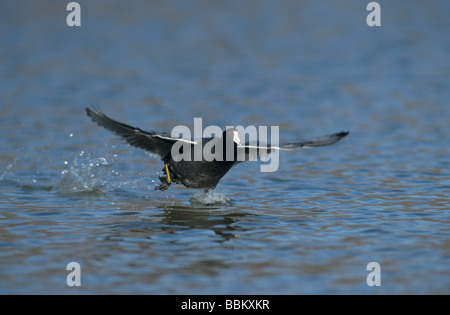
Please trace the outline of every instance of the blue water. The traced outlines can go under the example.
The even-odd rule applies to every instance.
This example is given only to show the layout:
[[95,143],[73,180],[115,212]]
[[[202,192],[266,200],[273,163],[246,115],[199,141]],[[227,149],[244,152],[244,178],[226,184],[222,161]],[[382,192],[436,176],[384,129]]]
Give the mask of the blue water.
[[[173,294],[450,294],[450,83],[450,3],[446,1],[381,1],[381,27],[367,27],[367,2],[354,0],[312,1],[107,1],[81,1],[81,27],[67,27],[65,1],[3,1],[0,5],[0,293],[116,294],[121,293]],[[90,122],[83,109],[90,104],[99,104],[108,115],[138,127],[169,132],[176,125],[193,126],[194,117],[202,117],[204,125],[280,126],[280,142],[303,140],[342,130],[350,130],[350,135],[334,146],[281,153],[278,172],[261,174],[258,163],[242,164],[229,171],[211,196],[176,185],[164,192],[154,190],[163,163],[140,150],[125,145],[112,134]],[[81,287],[68,287],[66,265],[73,261],[81,265]],[[378,262],[381,267],[381,286],[367,286],[367,263]]]

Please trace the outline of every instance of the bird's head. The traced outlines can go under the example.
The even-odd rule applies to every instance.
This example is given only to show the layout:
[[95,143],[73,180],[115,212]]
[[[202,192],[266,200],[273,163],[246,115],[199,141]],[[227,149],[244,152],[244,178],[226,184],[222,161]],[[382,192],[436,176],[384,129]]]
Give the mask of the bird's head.
[[239,136],[238,131],[234,128],[229,128],[225,130],[223,134],[224,138],[228,141],[231,140],[238,145],[240,145],[242,144],[240,139]]

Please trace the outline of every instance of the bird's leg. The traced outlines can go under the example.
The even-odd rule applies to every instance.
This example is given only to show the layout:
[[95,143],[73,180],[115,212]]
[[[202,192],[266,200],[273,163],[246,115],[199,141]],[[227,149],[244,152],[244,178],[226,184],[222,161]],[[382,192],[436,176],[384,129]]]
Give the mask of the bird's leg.
[[171,180],[170,175],[168,168],[168,164],[166,162],[165,164],[165,168],[167,177],[167,181],[170,185]]
[[162,183],[160,186],[155,187],[155,190],[160,190],[164,191],[168,189],[171,183],[171,179],[170,174],[168,169],[168,165],[169,164],[165,163],[165,167],[164,169],[166,173],[166,177],[161,176],[159,178]]

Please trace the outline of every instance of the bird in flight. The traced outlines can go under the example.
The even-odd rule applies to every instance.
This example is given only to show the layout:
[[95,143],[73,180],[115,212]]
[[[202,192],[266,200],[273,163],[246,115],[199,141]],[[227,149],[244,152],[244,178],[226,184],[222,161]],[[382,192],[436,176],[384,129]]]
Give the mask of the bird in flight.
[[[186,139],[173,137],[167,133],[154,131],[147,131],[113,120],[96,107],[86,109],[86,113],[95,122],[124,140],[128,144],[148,151],[161,157],[164,164],[163,171],[166,176],[160,176],[161,185],[156,187],[157,190],[167,190],[171,184],[181,184],[188,188],[203,189],[207,190],[214,189],[220,180],[234,165],[243,161],[237,158],[239,152],[243,152],[244,161],[248,161],[252,153],[256,149],[262,150],[269,154],[272,150],[292,150],[298,148],[308,148],[325,146],[333,144],[345,137],[350,132],[344,131],[324,136],[314,140],[290,143],[275,146],[255,144],[242,143],[235,128],[230,128],[223,131],[222,138],[216,138]],[[191,150],[190,156],[194,157],[196,150],[210,146],[213,140],[219,158],[212,159],[203,157],[199,160],[194,158],[190,159],[180,159],[173,155],[173,146],[181,142],[182,146],[180,152],[186,147]]]

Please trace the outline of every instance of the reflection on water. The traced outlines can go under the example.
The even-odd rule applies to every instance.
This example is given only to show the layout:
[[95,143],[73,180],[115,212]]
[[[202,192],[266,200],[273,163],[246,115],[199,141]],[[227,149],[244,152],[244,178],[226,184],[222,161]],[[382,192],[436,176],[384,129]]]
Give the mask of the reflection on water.
[[[367,13],[359,1],[285,1],[276,5],[270,1],[240,1],[216,2],[197,0],[189,3],[161,1],[129,6],[117,1],[82,3],[82,28],[68,28],[55,0],[36,4],[9,1],[2,3],[0,27],[9,31],[0,33],[0,72],[5,77],[0,88],[1,119],[0,130],[0,293],[98,293],[201,294],[396,293],[449,293],[450,230],[449,225],[450,158],[445,135],[450,134],[448,51],[450,42],[446,37],[448,1],[382,3],[382,27],[370,28],[364,24]],[[351,130],[349,137],[330,147],[280,153],[280,168],[274,173],[260,173],[258,164],[244,163],[235,167],[221,181],[216,190],[207,194],[175,185],[165,192],[155,191],[162,162],[137,149],[130,148],[108,132],[91,123],[82,109],[90,104],[98,104],[113,117],[141,128],[168,131],[175,125],[192,126],[194,116],[203,118],[204,125],[278,125],[282,143],[302,140],[341,130]],[[77,261],[83,270],[80,289],[66,286],[67,263]],[[367,287],[367,264],[374,261],[381,263],[382,287]]]

